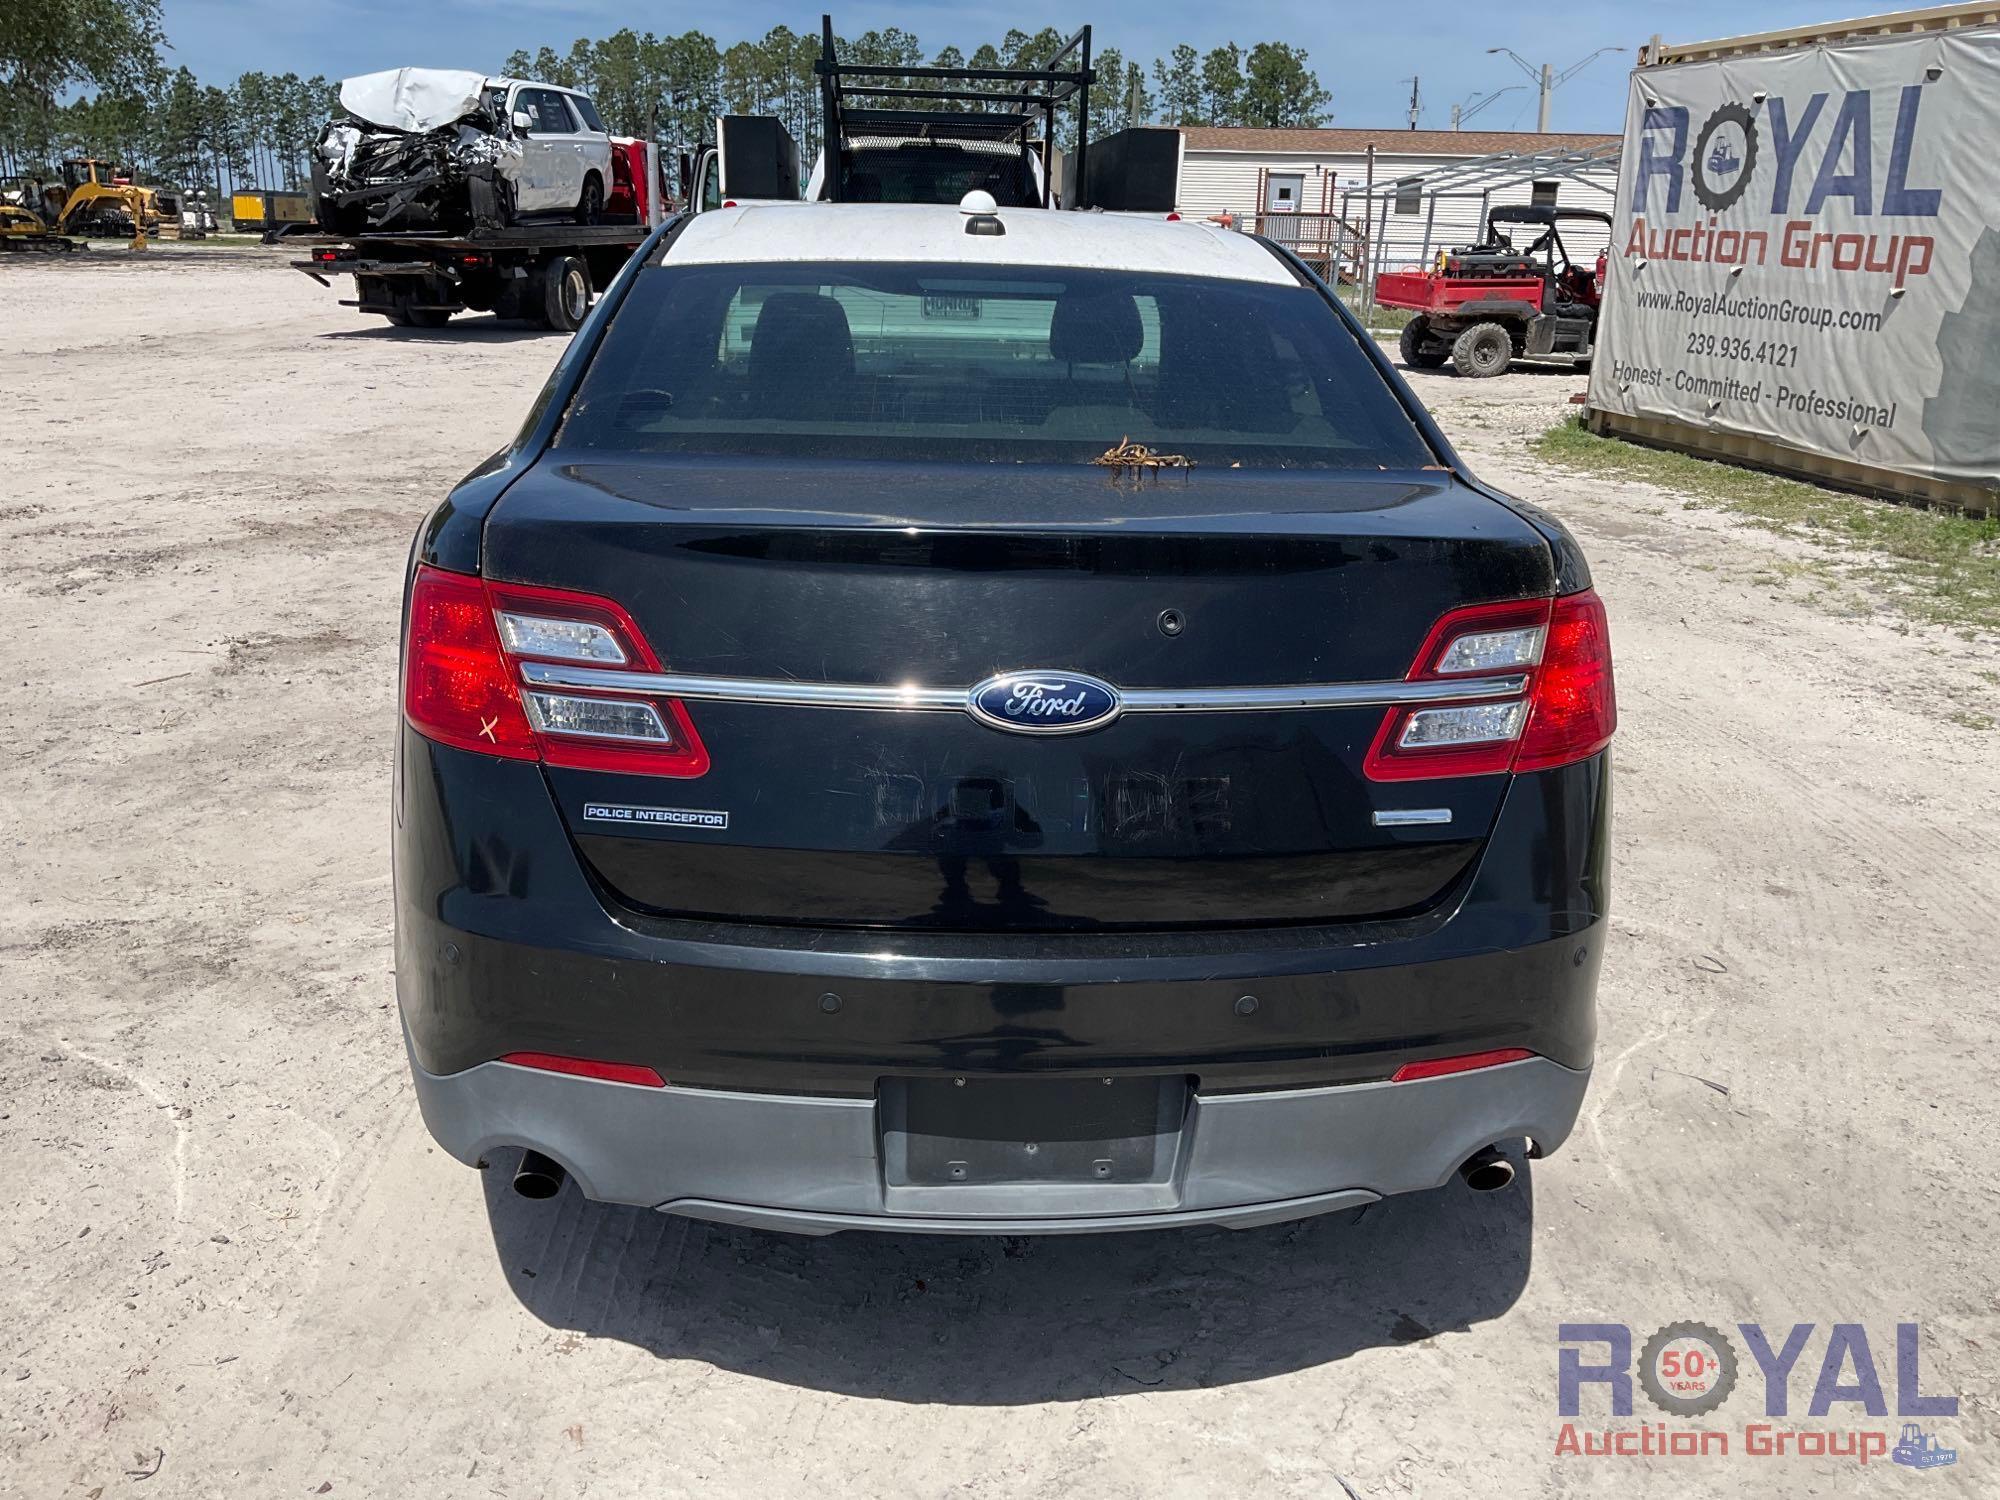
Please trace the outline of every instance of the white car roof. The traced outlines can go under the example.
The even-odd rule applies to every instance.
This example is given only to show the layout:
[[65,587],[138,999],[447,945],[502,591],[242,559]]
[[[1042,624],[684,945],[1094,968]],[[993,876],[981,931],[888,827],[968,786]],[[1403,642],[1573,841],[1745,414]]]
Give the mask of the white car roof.
[[669,246],[664,260],[672,265],[777,262],[926,262],[976,265],[1081,268],[1209,277],[1284,285],[1297,284],[1288,266],[1249,236],[1206,223],[1147,216],[1025,208],[1001,209],[997,216],[1007,228],[1003,236],[967,234],[965,217],[955,205],[760,202],[698,213]]
[[539,80],[510,77],[498,77],[487,80],[491,86],[499,88],[530,87],[578,97],[589,97],[586,91],[555,83]]

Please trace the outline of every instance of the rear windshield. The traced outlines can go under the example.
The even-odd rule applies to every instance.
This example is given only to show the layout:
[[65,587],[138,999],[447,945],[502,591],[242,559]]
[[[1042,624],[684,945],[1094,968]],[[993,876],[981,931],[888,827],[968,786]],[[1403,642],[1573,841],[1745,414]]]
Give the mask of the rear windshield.
[[940,143],[912,141],[852,145],[840,152],[843,200],[851,202],[957,204],[968,191],[983,190],[993,195],[998,207],[1040,206],[1026,153],[1020,146],[1000,143]]
[[587,370],[556,442],[561,448],[679,454],[1092,464],[1122,445],[1206,467],[1413,469],[1436,460],[1386,383],[1319,292],[1307,287],[1092,270],[819,263],[656,267],[641,273]]

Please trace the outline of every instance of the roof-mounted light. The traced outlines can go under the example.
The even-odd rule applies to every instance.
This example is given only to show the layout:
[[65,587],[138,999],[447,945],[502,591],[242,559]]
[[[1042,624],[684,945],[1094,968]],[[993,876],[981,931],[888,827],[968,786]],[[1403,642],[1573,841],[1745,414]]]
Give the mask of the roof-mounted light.
[[1006,233],[1005,226],[997,216],[998,204],[992,193],[979,189],[975,189],[966,193],[960,201],[959,208],[966,221],[966,233],[973,235],[999,236]]

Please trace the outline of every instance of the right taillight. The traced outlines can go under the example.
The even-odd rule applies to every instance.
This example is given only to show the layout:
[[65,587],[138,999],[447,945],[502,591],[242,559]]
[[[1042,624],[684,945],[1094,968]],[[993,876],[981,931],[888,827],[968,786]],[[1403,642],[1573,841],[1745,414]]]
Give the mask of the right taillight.
[[1603,748],[1613,736],[1616,714],[1607,624],[1601,600],[1589,590],[1559,598],[1473,606],[1449,612],[1433,627],[1409,674],[1409,681],[1436,684],[1461,679],[1522,678],[1518,693],[1430,701],[1389,709],[1365,759],[1365,773],[1371,780],[1393,782],[1548,769],[1588,757]]
[[657,674],[660,664],[629,614],[609,599],[568,591],[490,581],[420,565],[412,585],[404,677],[404,711],[411,725],[429,738],[461,749],[573,768],[684,778],[704,775],[710,759],[682,703],[647,691],[641,680],[628,687],[610,677],[584,688],[523,686],[522,662],[566,664],[613,674]]
[[1513,766],[1516,771],[1542,770],[1571,763],[1597,753],[1611,741],[1616,727],[1615,686],[1606,612],[1593,590],[1555,599],[1543,660],[1531,683],[1528,719]]

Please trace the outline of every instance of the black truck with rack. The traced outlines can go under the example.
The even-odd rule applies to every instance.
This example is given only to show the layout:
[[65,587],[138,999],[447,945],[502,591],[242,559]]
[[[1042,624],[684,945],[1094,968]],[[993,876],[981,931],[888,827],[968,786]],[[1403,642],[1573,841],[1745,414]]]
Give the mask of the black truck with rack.
[[388,232],[310,242],[307,259],[293,261],[293,266],[328,287],[332,274],[353,275],[358,296],[342,302],[401,326],[440,328],[458,311],[490,312],[558,331],[572,331],[582,323],[595,293],[605,289],[653,226],[636,222],[597,225],[559,224],[480,227],[467,232],[432,231]]

